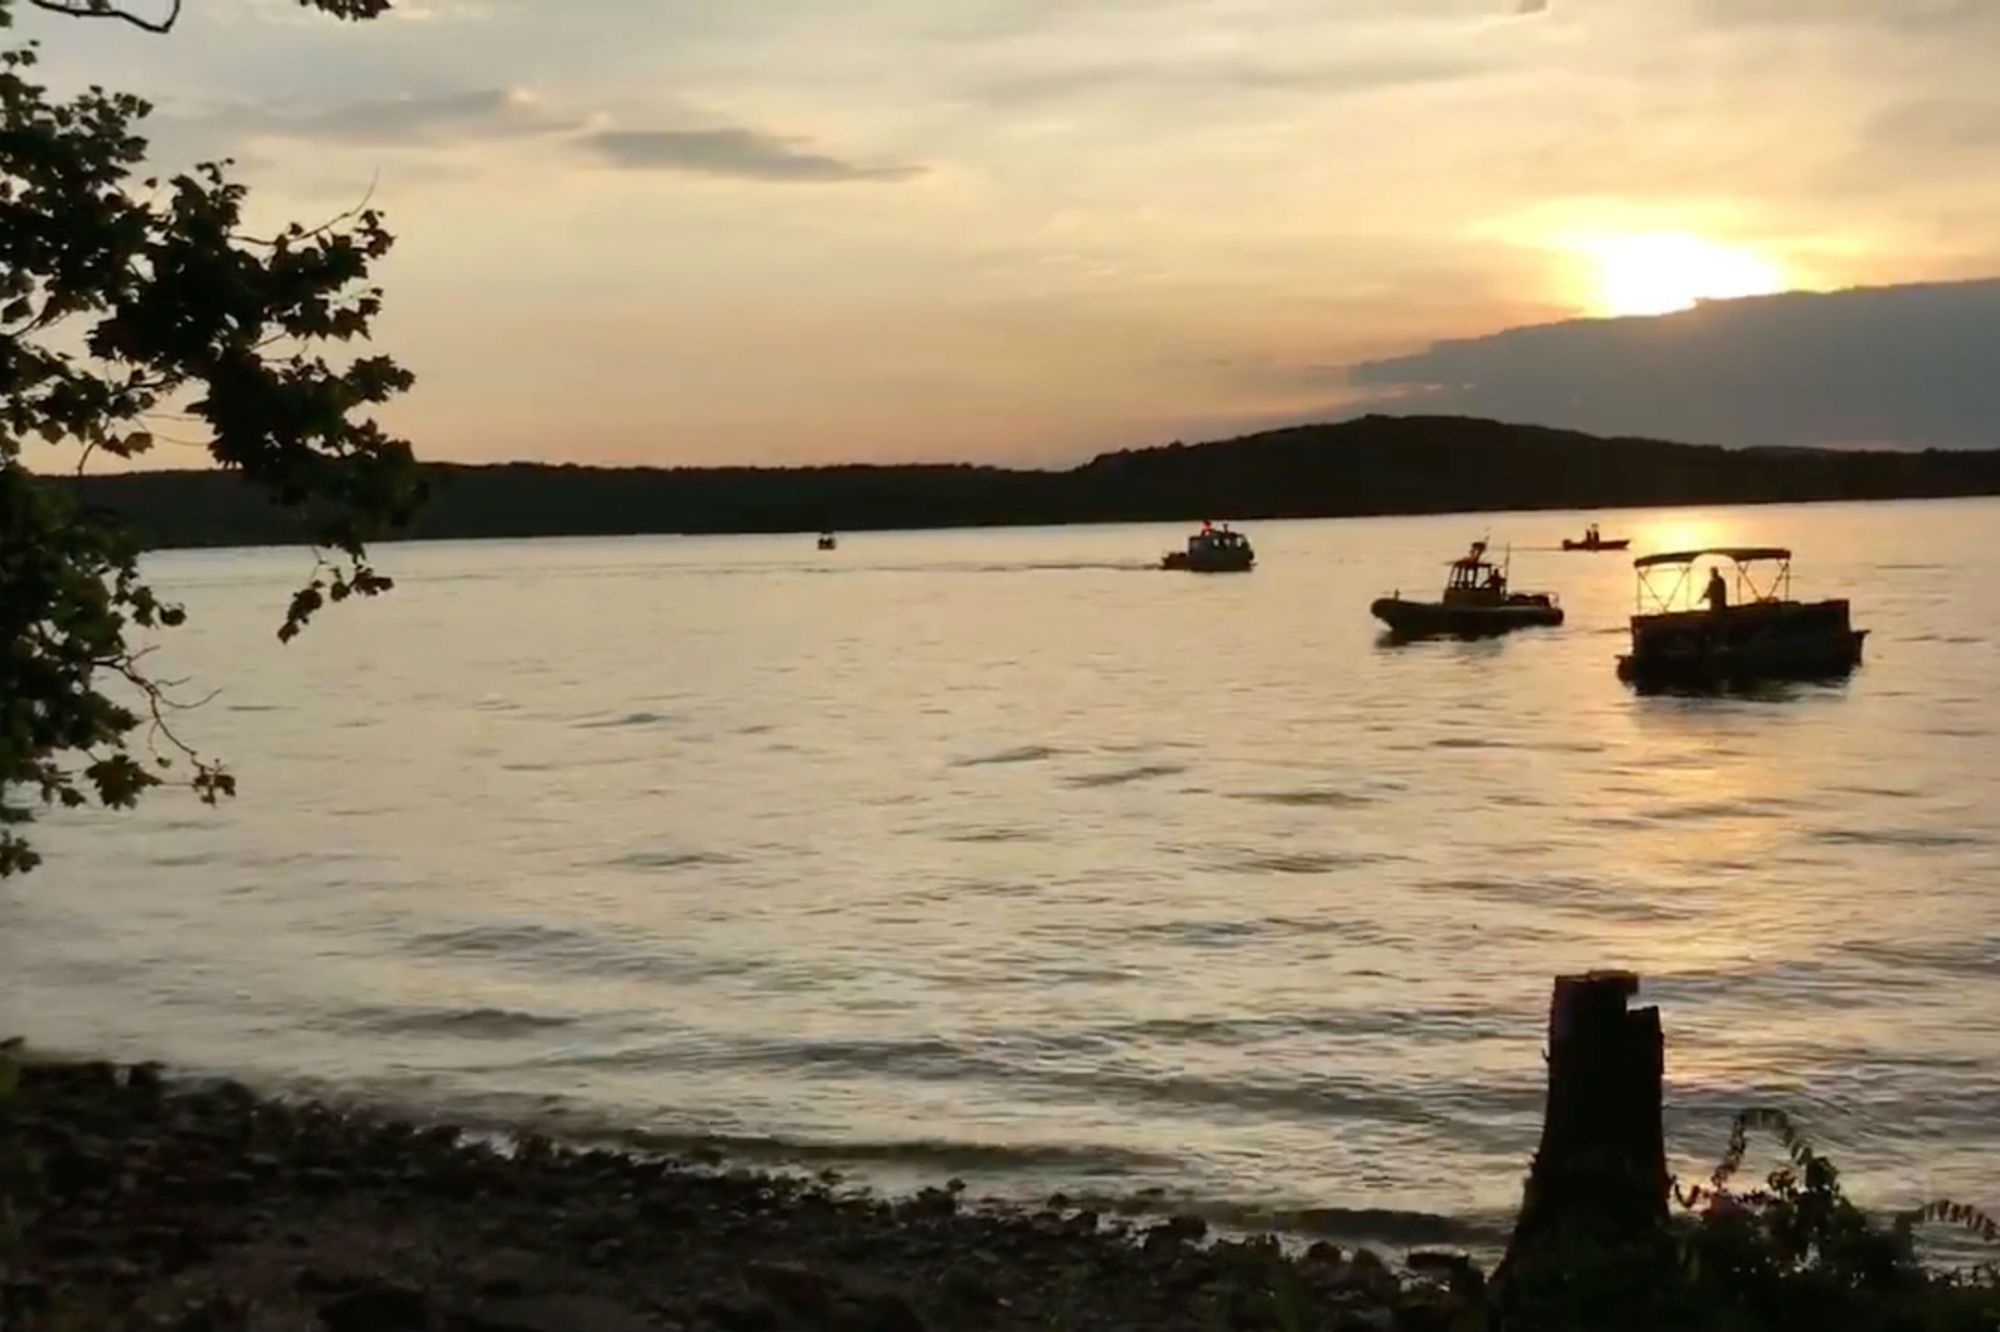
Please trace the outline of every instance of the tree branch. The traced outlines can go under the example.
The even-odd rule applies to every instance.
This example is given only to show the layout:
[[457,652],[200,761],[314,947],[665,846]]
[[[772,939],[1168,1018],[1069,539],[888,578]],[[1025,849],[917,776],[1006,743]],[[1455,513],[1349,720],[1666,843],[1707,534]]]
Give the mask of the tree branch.
[[267,248],[313,240],[332,232],[335,228],[359,217],[367,210],[379,186],[381,169],[378,165],[370,183],[360,201],[317,226],[309,229],[300,227],[274,237],[265,238],[242,235],[234,237],[240,243]]
[[171,7],[165,18],[153,20],[118,8],[107,0],[27,0],[33,7],[49,12],[77,18],[103,18],[119,20],[151,33],[163,35],[171,32],[177,21],[181,11],[183,0],[171,0]]

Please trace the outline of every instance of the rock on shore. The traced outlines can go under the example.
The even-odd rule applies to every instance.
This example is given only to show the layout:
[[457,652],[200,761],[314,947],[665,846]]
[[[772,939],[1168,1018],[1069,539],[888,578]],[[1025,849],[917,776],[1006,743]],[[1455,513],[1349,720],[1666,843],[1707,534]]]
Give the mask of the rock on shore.
[[1201,1330],[1438,1329],[1476,1326],[1478,1272],[1448,1259],[1397,1274],[1371,1254],[1319,1246],[1293,1257],[1268,1240],[1215,1240],[1190,1217],[1137,1229],[1062,1207],[1038,1211],[970,1207],[951,1185],[895,1200],[836,1191],[829,1183],[561,1146],[531,1137],[506,1151],[447,1126],[414,1124],[322,1105],[274,1102],[233,1083],[171,1086],[153,1066],[29,1063],[11,1107],[13,1146],[27,1169],[15,1193],[20,1236],[11,1256],[0,1246],[0,1329],[168,1328],[189,1332],[638,1332],[641,1328],[725,1332],[941,1332],[945,1329]]

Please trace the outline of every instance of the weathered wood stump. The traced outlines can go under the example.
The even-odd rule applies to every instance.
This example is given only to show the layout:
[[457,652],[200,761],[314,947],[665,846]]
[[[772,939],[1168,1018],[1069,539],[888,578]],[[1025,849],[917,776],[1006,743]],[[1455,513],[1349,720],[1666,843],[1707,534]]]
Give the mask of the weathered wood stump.
[[1556,978],[1550,1012],[1547,1097],[1543,1130],[1508,1251],[1497,1278],[1563,1261],[1583,1248],[1601,1252],[1651,1243],[1664,1232],[1669,1186],[1662,1134],[1663,1040],[1658,1008],[1627,1009],[1627,1002],[1638,992],[1638,976],[1621,970]]

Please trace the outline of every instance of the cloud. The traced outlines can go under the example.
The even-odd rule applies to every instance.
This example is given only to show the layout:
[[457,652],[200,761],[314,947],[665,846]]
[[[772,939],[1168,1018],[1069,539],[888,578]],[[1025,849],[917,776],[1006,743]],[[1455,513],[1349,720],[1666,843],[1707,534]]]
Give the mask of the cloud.
[[2000,358],[1991,336],[2000,323],[2000,277],[1965,282],[1917,284],[1717,301],[1662,317],[1575,321],[1518,328],[1483,337],[1438,343],[1417,354],[1351,366],[1346,380],[1369,396],[1365,409],[1458,413],[1537,422],[1607,434],[1642,434],[1733,445],[1991,447],[2000,444]]
[[[1767,409],[1733,386],[1706,417],[1701,398],[1730,368],[1660,365],[1593,324],[1538,349],[1476,344],[1449,368],[1443,351],[1349,376],[1345,367],[1459,337],[1568,318],[1592,281],[1572,233],[1679,230],[1755,249],[1813,288],[2000,274],[2000,93],[1993,84],[1997,0],[1382,0],[759,0],[731,5],[647,0],[398,0],[399,22],[337,26],[287,0],[202,0],[173,43],[47,17],[44,73],[71,91],[102,80],[147,96],[166,116],[203,117],[200,153],[162,143],[162,168],[211,154],[242,156],[260,216],[318,219],[358,197],[372,176],[403,240],[384,337],[424,372],[412,408],[440,450],[609,453],[562,431],[579,410],[610,422],[634,457],[769,457],[786,403],[815,402],[816,428],[798,454],[873,456],[941,447],[980,457],[1036,456],[1199,429],[1205,419],[1294,419],[1360,398],[1519,403],[1485,412],[1742,441],[1865,434],[1948,441],[1967,432],[1900,401],[1878,418],[1856,400],[1878,370],[1854,363],[1823,414],[1800,389]],[[563,351],[575,326],[597,339],[532,386],[507,375],[510,347]],[[1724,310],[1636,325],[1708,346]],[[1782,379],[1779,350],[1749,347],[1744,362]]]
[[1701,0],[1695,12],[1706,21],[1727,26],[1769,25],[1787,27],[1814,25],[1853,27],[1878,27],[1894,31],[1916,29],[1948,29],[1985,26],[1992,18],[1987,0],[1878,0],[1871,4],[1857,4],[1852,0]]
[[924,168],[912,165],[860,163],[808,150],[799,139],[740,127],[726,127],[691,130],[602,131],[584,136],[580,143],[610,165],[629,170],[665,170],[760,181],[805,183],[901,181],[923,173]]
[[492,6],[484,0],[396,0],[395,4],[383,17],[392,21],[413,22],[452,22],[488,20],[493,16]]
[[306,108],[268,103],[232,106],[199,115],[163,117],[156,122],[160,138],[182,149],[229,151],[249,139],[270,138],[379,147],[421,147],[449,143],[563,134],[585,128],[582,118],[559,114],[525,89],[464,90],[353,101]]
[[296,136],[375,144],[446,139],[519,137],[565,132],[583,127],[580,119],[554,113],[533,94],[519,89],[481,89],[419,97],[404,97],[348,103],[303,116],[270,115],[263,122],[269,131]]
[[1496,22],[1544,12],[1549,0],[1338,0],[1314,5],[1297,0],[1128,0],[1030,5],[1008,6],[1009,26],[975,29],[939,52],[958,74],[947,94],[956,101],[1014,107],[1060,102],[1147,101],[1183,109],[1191,98],[1226,104],[1281,94],[1297,105],[1476,80],[1505,68],[1508,54],[1483,38]]
[[1923,148],[1989,150],[2000,146],[2000,99],[1989,97],[1924,98],[1899,103],[1881,114],[1866,130],[1871,146],[1902,152]]
[[1462,55],[1401,56],[1301,63],[1276,61],[1202,58],[1169,63],[1116,61],[1026,73],[990,82],[972,92],[976,100],[1005,105],[1140,93],[1178,101],[1193,93],[1217,93],[1233,98],[1263,92],[1297,92],[1344,95],[1470,78],[1485,70]]
[[[273,103],[238,105],[193,115],[168,116],[156,121],[155,146],[171,157],[243,156],[246,143],[269,140],[393,149],[433,149],[509,140],[553,139],[600,162],[631,170],[667,170],[772,182],[894,182],[922,174],[924,168],[910,164],[854,161],[815,150],[806,140],[738,126],[659,130],[603,129],[606,117],[551,105],[532,92],[517,88],[483,88],[340,102],[313,107]],[[699,114],[683,108],[676,115]]]
[[[1960,96],[1917,95],[1888,103],[1858,124],[1843,156],[1829,164],[1822,175],[1828,195],[1892,191],[1906,200],[1920,195],[1936,199],[1962,198],[1966,182],[1989,177],[2000,160],[2000,97],[1984,94]],[[1944,209],[1925,209],[1935,222]]]

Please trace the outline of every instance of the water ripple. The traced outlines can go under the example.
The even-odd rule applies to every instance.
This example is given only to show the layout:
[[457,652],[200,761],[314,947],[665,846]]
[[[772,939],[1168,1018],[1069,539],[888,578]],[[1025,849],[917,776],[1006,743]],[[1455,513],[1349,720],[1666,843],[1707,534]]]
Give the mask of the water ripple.
[[655,726],[671,723],[678,720],[674,715],[647,711],[635,711],[616,716],[609,716],[576,723],[578,729],[608,729]]
[[984,766],[1037,762],[1057,756],[1064,751],[1054,747],[1043,745],[1025,745],[956,761],[953,766],[964,768]]
[[1079,775],[1066,779],[1066,785],[1077,788],[1094,788],[1116,786],[1182,773],[1188,770],[1186,765],[1155,763],[1136,766],[1102,773]]
[[[1992,669],[1995,501],[1638,512],[1619,520],[1641,549],[1686,536],[1796,548],[1802,587],[1846,596],[1882,648],[1844,688],[1771,689],[1755,697],[1635,697],[1612,669],[1632,606],[1631,566],[1538,554],[1588,514],[1259,523],[1260,571],[1233,582],[1117,575],[1186,535],[1176,526],[856,534],[831,563],[786,537],[397,544],[398,595],[365,612],[370,630],[272,658],[267,608],[291,593],[297,570],[288,552],[163,553],[148,568],[202,628],[174,645],[176,670],[227,692],[202,729],[244,774],[244,799],[211,811],[164,792],[133,815],[53,811],[36,829],[48,861],[23,891],[0,893],[0,969],[16,1027],[51,1045],[284,1080],[334,1071],[351,1087],[395,1086],[439,1115],[499,1104],[605,1130],[636,1125],[876,1170],[989,1172],[994,1186],[1327,1227],[1504,1215],[1537,1136],[1549,976],[1594,965],[1634,966],[1668,1026],[1672,1149],[1712,1154],[1736,1108],[1766,1102],[1798,1111],[1866,1202],[1907,1206],[1913,1184],[1988,1200],[2000,1167],[1992,1053],[2000,1035],[2000,767],[1991,762],[2000,680]],[[1425,583],[1490,522],[1532,580],[1562,592],[1569,626],[1507,643],[1377,652],[1367,604],[1387,588]]]
[[1902,828],[1836,828],[1818,830],[1810,834],[1813,840],[1827,844],[1931,850],[1988,844],[1992,839],[1978,833],[1940,829]]
[[1376,797],[1337,790],[1309,788],[1309,789],[1230,793],[1233,799],[1286,807],[1332,808],[1355,808],[1376,803]]

